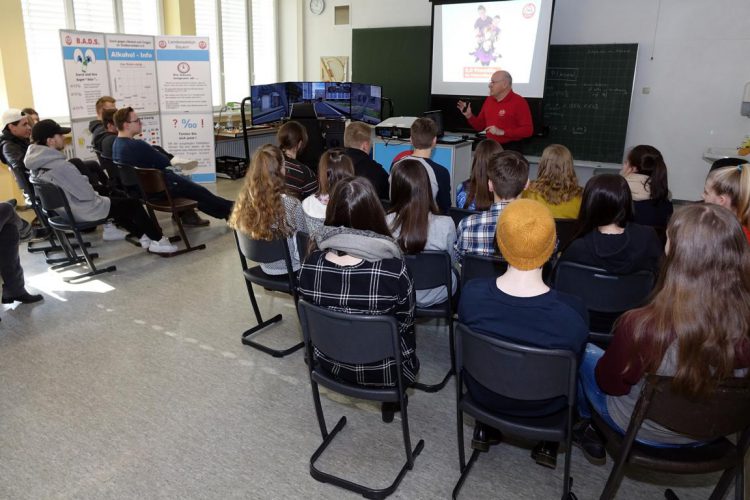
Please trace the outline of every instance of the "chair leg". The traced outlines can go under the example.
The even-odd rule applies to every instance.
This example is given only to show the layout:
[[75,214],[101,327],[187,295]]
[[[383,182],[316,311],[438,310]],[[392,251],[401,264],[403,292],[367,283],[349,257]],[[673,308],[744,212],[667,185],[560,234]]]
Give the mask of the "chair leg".
[[462,471],[466,465],[465,460],[464,430],[463,425],[463,412],[459,409],[457,412],[457,435],[458,441],[459,463],[459,471]]
[[573,480],[571,476],[571,468],[572,446],[572,442],[570,428],[565,443],[566,448],[565,461],[563,483],[563,491],[562,500],[569,500],[571,492]]
[[624,473],[625,465],[627,461],[627,456],[622,453],[620,453],[614,466],[613,467],[605,485],[603,492],[601,493],[600,500],[608,500],[614,498],[618,489]]
[[[737,467],[733,467],[725,470],[719,480],[716,486],[712,492],[708,500],[721,500],[725,498],[730,486],[731,486],[738,474]],[[742,490],[742,485],[735,483],[735,498],[739,499],[743,499]],[[736,495],[739,491],[739,496]]]
[[455,374],[455,368],[453,338],[453,322],[451,318],[449,321],[449,339],[451,362],[451,367],[440,382],[436,384],[429,384],[415,383],[411,385],[414,389],[429,393],[437,392],[443,389],[449,380],[451,376]]
[[242,343],[277,358],[284,357],[304,347],[304,341],[296,344],[289,348],[282,350],[277,350],[263,345],[251,340],[251,337],[267,327],[282,320],[282,315],[278,314],[269,319],[264,321],[262,318],[251,283],[246,281],[246,285],[256,319],[257,325],[243,332],[242,337]]
[[311,377],[311,384],[313,395],[313,400],[315,408],[316,415],[320,429],[321,433],[322,439],[326,439],[328,435],[327,429],[320,399],[319,388],[317,382],[313,381]]
[[90,270],[88,273],[71,277],[62,278],[67,283],[74,283],[80,280],[104,273],[111,272],[116,270],[116,266],[112,265],[102,269],[97,269],[93,261],[93,257],[86,249],[85,243],[81,235],[79,230],[75,229],[74,233],[77,240],[86,263]]
[[455,500],[457,498],[460,491],[470,471],[474,464],[477,460],[479,456],[480,452],[479,450],[474,450],[466,466],[462,469],[461,474],[457,483],[453,490],[452,494],[452,498]]
[[[405,475],[413,466],[413,461],[421,452],[424,446],[424,441],[420,440],[414,450],[407,449],[407,460],[402,467],[395,479],[388,487],[380,489],[375,489],[323,472],[315,467],[315,463],[319,458],[337,434],[346,424],[346,417],[343,415],[336,425],[324,439],[320,446],[315,451],[310,460],[310,473],[312,477],[318,481],[325,483],[329,483],[371,499],[380,499],[385,498],[393,493],[397,488]],[[407,420],[406,414],[402,414],[402,423]],[[408,435],[408,427],[403,427],[406,429],[405,439]],[[405,404],[402,408],[402,413],[405,409]],[[409,446],[406,442],[404,446]]]
[[206,248],[206,244],[202,244],[195,246],[191,246],[178,215],[173,213],[172,218],[176,225],[177,225],[180,236],[168,237],[169,241],[173,243],[182,239],[185,242],[186,248],[170,253],[159,253],[158,255],[163,258],[169,258],[197,250],[202,250]]

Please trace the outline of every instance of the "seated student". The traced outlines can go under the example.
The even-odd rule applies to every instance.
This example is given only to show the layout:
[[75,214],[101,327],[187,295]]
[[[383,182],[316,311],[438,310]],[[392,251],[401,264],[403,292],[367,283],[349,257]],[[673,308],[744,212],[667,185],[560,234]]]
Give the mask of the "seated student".
[[311,233],[323,226],[325,219],[327,205],[335,184],[343,178],[353,176],[354,169],[350,158],[344,154],[342,148],[332,148],[322,154],[318,168],[318,192],[304,199],[302,205],[306,224],[307,232]]
[[[455,226],[451,217],[440,215],[433,199],[427,174],[424,168],[417,160],[405,159],[395,165],[391,173],[391,204],[386,219],[393,235],[404,254],[417,254],[425,250],[436,250],[448,252],[452,262],[456,261],[453,245],[456,237]],[[444,302],[448,297],[448,291],[444,285],[433,289],[416,291],[416,299],[418,307],[427,307]],[[457,280],[453,274],[452,281],[451,296],[456,292]]]
[[502,210],[512,201],[519,197],[522,192],[528,185],[529,163],[523,155],[514,151],[503,151],[490,157],[487,164],[488,187],[493,196],[494,201],[489,209],[479,214],[473,214],[461,220],[457,228],[457,238],[454,246],[459,260],[467,253],[486,255],[495,255],[495,229],[498,218]]
[[749,243],[750,241],[750,164],[724,167],[711,171],[706,180],[703,195],[704,202],[719,205],[729,209],[737,215]]
[[33,128],[34,125],[40,121],[39,115],[36,110],[30,107],[25,108],[21,109],[21,113],[28,118],[29,125]]
[[578,230],[573,240],[563,252],[560,260],[575,262],[604,269],[609,272],[617,274],[630,274],[639,270],[648,270],[657,273],[660,260],[663,254],[663,248],[654,229],[648,226],[643,226],[633,223],[631,192],[624,178],[615,174],[602,174],[593,177],[588,181],[583,193],[583,201],[578,218]]
[[382,165],[375,161],[369,156],[372,148],[372,130],[370,126],[362,122],[351,122],[345,129],[344,136],[345,154],[352,160],[356,176],[367,178],[373,184],[380,199],[388,199],[389,195],[389,177]]
[[[172,196],[190,199],[198,202],[198,209],[213,217],[221,219],[228,219],[232,209],[233,202],[215,195],[205,188],[168,170],[170,159],[164,154],[143,140],[135,139],[142,131],[142,123],[132,107],[126,107],[118,110],[113,117],[118,130],[118,137],[114,140],[112,153],[114,162],[145,168],[152,168],[164,171],[165,179]],[[208,221],[203,221],[193,211],[182,216],[182,222],[187,225],[200,226],[207,225]]]
[[456,200],[456,206],[463,209],[484,211],[489,209],[493,202],[493,196],[488,187],[488,178],[487,169],[489,158],[498,153],[503,151],[503,147],[497,142],[489,139],[484,139],[478,144],[474,153],[470,179],[463,182],[457,187]]
[[[451,187],[450,174],[447,169],[430,159],[433,150],[436,144],[437,136],[437,126],[433,120],[426,118],[418,118],[412,125],[410,130],[411,136],[410,140],[415,150],[409,156],[405,156],[397,161],[401,161],[405,158],[411,158],[416,159],[423,164],[429,176],[433,196],[441,213],[446,213],[451,205]],[[394,165],[398,163],[394,161]]]
[[673,211],[668,184],[667,168],[662,155],[655,147],[647,145],[639,145],[630,150],[624,163],[620,174],[627,180],[630,187],[634,204],[634,221],[639,224],[665,228]]
[[[132,234],[139,237],[142,248],[154,253],[172,253],[177,251],[177,247],[171,244],[146,212],[140,202],[134,199],[101,196],[93,188],[88,180],[67,160],[62,152],[64,145],[63,135],[70,132],[70,128],[62,128],[52,120],[46,119],[37,123],[32,130],[34,142],[28,149],[25,159],[25,164],[31,171],[34,178],[56,185],[64,191],[74,217],[80,221],[92,221],[109,218]],[[104,227],[103,240],[120,240],[125,238],[126,233],[109,224]]]
[[30,303],[37,302],[43,299],[42,295],[30,294],[25,288],[24,275],[19,256],[19,228],[22,222],[11,203],[0,202],[0,276],[3,280],[2,295],[2,303],[6,304],[15,302]]
[[92,138],[92,144],[95,150],[100,153],[103,157],[111,160],[113,153],[113,146],[118,134],[117,128],[114,121],[114,115],[117,110],[115,109],[107,109],[102,112],[102,124],[104,128],[103,133],[100,133],[96,138]]
[[[714,388],[725,379],[746,376],[750,360],[750,250],[736,216],[723,207],[705,203],[681,207],[676,211],[667,228],[666,262],[654,294],[647,305],[628,312],[619,319],[614,330],[614,338],[605,352],[593,345],[588,345],[579,371],[585,397],[578,397],[580,416],[589,417],[592,409],[612,428],[624,435],[648,373],[674,377],[672,388],[686,396],[699,399],[710,395]],[[659,448],[693,444],[695,439],[677,433],[649,420],[645,420],[637,436],[639,442]],[[589,424],[582,433],[574,433],[574,442],[583,447],[586,457],[603,463],[605,452],[594,428]]]
[[577,217],[581,206],[581,196],[583,189],[579,186],[573,163],[573,158],[567,147],[557,144],[551,144],[544,149],[539,163],[537,177],[524,192],[521,197],[538,201],[546,205],[550,210],[554,218],[565,219],[572,219]]
[[98,98],[95,104],[96,119],[90,121],[88,127],[88,128],[92,135],[92,146],[94,150],[98,150],[97,145],[101,140],[101,136],[106,133],[106,125],[105,127],[102,120],[104,111],[109,110],[117,110],[116,105],[116,101],[114,97],[105,95]]
[[308,138],[306,129],[299,123],[295,121],[289,121],[280,127],[277,133],[277,141],[283,154],[287,189],[301,201],[314,193],[318,190],[318,182],[314,173],[308,166],[297,160],[297,157],[307,144]]
[[[398,322],[405,382],[410,384],[415,380],[419,367],[413,321],[415,309],[413,283],[402,257],[399,247],[391,237],[381,204],[371,183],[364,178],[350,177],[342,180],[336,185],[327,208],[325,227],[313,236],[317,247],[305,260],[299,274],[299,291],[302,298],[317,305],[352,314],[392,314]],[[371,386],[394,386],[396,382],[395,364],[393,359],[389,358],[370,365],[353,365],[328,358],[326,354],[316,349],[315,355],[322,367],[347,382]],[[383,421],[391,422],[398,405],[383,403]]]
[[[532,200],[517,200],[512,202],[501,212],[497,224],[497,243],[503,256],[508,263],[508,270],[500,276],[472,280],[463,286],[458,311],[460,321],[476,332],[527,345],[551,349],[566,349],[578,353],[582,353],[589,332],[587,311],[579,299],[549,288],[542,279],[542,267],[552,254],[556,243],[556,233],[554,220],[544,205]],[[501,396],[487,389],[470,376],[465,375],[466,386],[473,399],[493,412],[522,417],[540,417],[557,413],[568,405],[564,398],[540,401],[521,401]],[[558,443],[541,443],[533,449],[532,457],[541,465],[555,468]],[[498,442],[498,432],[476,425],[472,447],[486,452],[490,444]]]
[[[299,257],[294,236],[295,231],[306,229],[304,216],[299,200],[287,192],[284,174],[284,160],[280,149],[270,144],[266,144],[255,151],[245,177],[244,183],[239,193],[229,220],[229,226],[253,239],[270,240],[287,237],[293,269],[297,271],[300,266]],[[260,266],[264,273],[271,275],[280,275],[287,274],[287,267],[283,258]]]

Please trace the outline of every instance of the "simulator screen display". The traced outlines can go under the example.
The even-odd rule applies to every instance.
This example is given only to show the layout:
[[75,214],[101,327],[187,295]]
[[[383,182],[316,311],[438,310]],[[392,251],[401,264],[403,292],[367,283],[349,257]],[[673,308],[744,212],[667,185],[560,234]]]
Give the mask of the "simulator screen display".
[[377,124],[381,122],[382,90],[380,86],[365,84],[351,83],[351,117],[355,120],[363,121],[369,124]]
[[351,83],[319,82],[312,82],[312,94],[316,113],[319,118],[346,118],[350,116],[351,112]]
[[289,104],[286,89],[286,84],[280,83],[275,84],[251,86],[252,125],[258,125],[280,121],[288,116],[289,112]]

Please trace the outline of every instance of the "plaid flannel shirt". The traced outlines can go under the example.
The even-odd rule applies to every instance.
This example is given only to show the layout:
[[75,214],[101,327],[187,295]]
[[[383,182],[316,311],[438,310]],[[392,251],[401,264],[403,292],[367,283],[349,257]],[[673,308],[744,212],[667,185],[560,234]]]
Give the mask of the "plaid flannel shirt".
[[499,255],[495,248],[495,234],[497,221],[501,211],[511,202],[501,201],[492,204],[488,210],[478,214],[471,215],[461,220],[457,228],[457,238],[454,246],[459,262],[466,253],[485,255]]
[[[302,265],[299,275],[299,295],[311,303],[349,314],[393,314],[397,320],[400,337],[404,383],[414,382],[419,365],[415,352],[416,345],[413,321],[415,305],[415,295],[412,280],[403,261],[396,259],[388,259],[372,262],[364,261],[352,266],[341,266],[324,259],[327,252],[318,250],[311,253]],[[342,380],[362,385],[379,386],[396,386],[395,358],[388,358],[376,363],[362,365],[345,363],[329,358],[315,347],[315,355],[321,366]]]

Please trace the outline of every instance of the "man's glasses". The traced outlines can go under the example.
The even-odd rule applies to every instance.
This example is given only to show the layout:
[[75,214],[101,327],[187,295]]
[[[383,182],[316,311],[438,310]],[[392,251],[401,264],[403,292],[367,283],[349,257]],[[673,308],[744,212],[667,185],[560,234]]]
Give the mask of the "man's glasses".
[[139,118],[134,119],[136,120],[127,120],[126,123],[137,123],[141,122],[141,119]]

